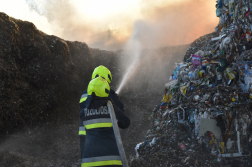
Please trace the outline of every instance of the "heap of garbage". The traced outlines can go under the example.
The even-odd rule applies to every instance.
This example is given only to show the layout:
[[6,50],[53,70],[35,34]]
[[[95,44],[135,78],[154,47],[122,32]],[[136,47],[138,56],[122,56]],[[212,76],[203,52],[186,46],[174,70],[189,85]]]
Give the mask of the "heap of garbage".
[[240,0],[218,0],[216,6],[216,14],[220,19],[218,26],[215,28],[216,32],[207,35],[198,39],[192,43],[186,54],[183,62],[176,64],[174,72],[170,78],[171,81],[165,85],[165,90],[161,104],[154,109],[149,119],[151,120],[151,128],[147,133],[145,141],[136,145],[136,158],[131,161],[131,167],[142,166],[208,166],[252,166],[251,158],[252,146],[252,136],[251,132],[252,128],[251,120],[252,98],[252,49],[251,35],[252,27],[252,1]]

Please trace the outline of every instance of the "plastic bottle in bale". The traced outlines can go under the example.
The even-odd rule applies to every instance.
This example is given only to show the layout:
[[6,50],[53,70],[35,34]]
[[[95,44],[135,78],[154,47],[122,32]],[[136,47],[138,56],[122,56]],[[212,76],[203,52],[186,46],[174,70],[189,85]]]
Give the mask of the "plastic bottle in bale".
[[226,68],[226,73],[229,80],[228,79],[228,84],[229,86],[233,84],[232,83],[236,82],[236,81],[238,77],[238,71],[235,69],[230,68]]

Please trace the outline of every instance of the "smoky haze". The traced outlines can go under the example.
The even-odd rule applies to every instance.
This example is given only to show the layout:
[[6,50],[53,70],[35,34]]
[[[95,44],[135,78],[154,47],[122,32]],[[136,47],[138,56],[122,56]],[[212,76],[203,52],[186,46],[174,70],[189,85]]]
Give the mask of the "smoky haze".
[[175,45],[188,44],[192,42],[197,38],[208,33],[213,32],[218,23],[218,19],[215,14],[215,1],[209,0],[185,0],[167,4],[163,4],[162,6],[152,9],[152,7],[147,3],[145,8],[142,9],[142,12],[147,21],[147,28],[142,31],[142,34],[147,34],[144,36],[144,40],[142,40],[142,45],[149,47],[157,47],[171,45]]
[[[156,48],[161,46],[186,44],[190,43],[200,36],[208,33],[213,32],[218,22],[218,19],[215,14],[215,0],[159,0],[155,1],[147,0],[136,0],[133,5],[126,9],[106,16],[102,12],[99,16],[99,9],[108,8],[109,11],[118,7],[119,1],[115,1],[114,6],[110,1],[106,1],[110,5],[102,7],[101,1],[96,0],[97,4],[90,6],[91,10],[98,10],[92,12],[98,16],[92,18],[92,14],[88,15],[81,13],[82,7],[85,6],[90,7],[88,1],[68,0],[56,0],[52,1],[48,0],[21,0],[17,2],[13,0],[7,1],[0,0],[0,10],[16,18],[33,22],[39,29],[51,35],[55,35],[67,40],[86,42],[90,47],[108,50],[116,50],[124,48],[134,30],[134,23],[140,20],[142,21],[142,27],[139,38],[142,48]],[[14,10],[16,12],[7,10],[12,7],[13,2],[19,6]],[[28,10],[31,12],[24,15],[22,13],[27,11]]]
[[[154,1],[150,0],[135,0],[134,8],[130,7],[126,10],[108,15],[107,16],[100,14],[98,9],[108,8],[111,10],[118,7],[118,1],[114,1],[114,5],[110,1],[106,1],[109,5],[105,7],[106,3],[100,4],[102,1],[94,0],[99,3],[91,5],[88,1],[68,0],[20,0],[19,8],[16,8],[16,12],[27,8],[31,13],[31,15],[25,15],[22,19],[34,22],[35,25],[40,25],[39,22],[40,21],[47,25],[42,28],[38,27],[41,30],[60,37],[67,40],[86,42],[90,47],[109,50],[113,50],[124,49],[124,54],[121,63],[122,69],[123,67],[121,80],[132,63],[135,69],[131,72],[142,70],[137,68],[143,63],[143,56],[149,55],[149,53],[141,53],[134,45],[129,50],[130,42],[132,45],[132,37],[137,29],[137,41],[143,50],[154,49],[171,45],[181,45],[190,43],[200,36],[213,32],[218,22],[215,12],[215,0],[158,0]],[[85,15],[78,10],[85,6],[93,10],[97,10],[98,18],[89,15]],[[0,11],[8,8],[3,5],[7,2],[0,1]],[[160,71],[151,70],[151,75],[156,76],[161,74]],[[150,54],[154,57],[153,62],[159,61],[156,54]],[[140,62],[136,61],[139,55],[141,55]],[[153,64],[144,63],[148,66],[153,66]],[[129,52],[140,53],[136,55]],[[161,58],[160,63],[164,63]],[[165,56],[171,56],[169,53]]]
[[[162,94],[164,89],[164,85],[169,81],[170,76],[174,70],[175,63],[179,63],[182,62],[186,51],[189,47],[189,45],[181,45],[179,46],[170,46],[157,49],[145,49],[141,51],[141,55],[139,56],[139,60],[134,69],[131,76],[128,79],[121,91],[119,95],[130,94],[141,96],[145,98],[144,96],[151,96],[155,94],[159,94],[160,98]],[[158,102],[162,100],[158,98]]]

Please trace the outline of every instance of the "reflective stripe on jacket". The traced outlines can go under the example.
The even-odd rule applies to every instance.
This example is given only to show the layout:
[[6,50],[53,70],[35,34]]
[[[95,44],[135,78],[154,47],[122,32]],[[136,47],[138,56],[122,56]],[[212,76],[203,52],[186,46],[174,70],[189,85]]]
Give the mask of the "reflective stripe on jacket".
[[83,121],[83,123],[86,129],[100,128],[107,127],[112,127],[112,122],[110,118],[96,118],[98,119],[86,120],[88,121]]
[[82,95],[79,103],[81,103],[85,101],[86,101],[86,100],[88,97],[87,93],[83,94]]
[[84,126],[80,126],[79,129],[79,135],[86,135],[85,127]]

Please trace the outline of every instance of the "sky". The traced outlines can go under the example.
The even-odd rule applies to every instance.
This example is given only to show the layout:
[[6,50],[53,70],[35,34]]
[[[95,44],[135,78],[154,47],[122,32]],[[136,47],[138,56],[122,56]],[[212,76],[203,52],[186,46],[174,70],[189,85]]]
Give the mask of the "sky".
[[3,12],[14,18],[29,21],[35,24],[38,29],[48,34],[57,36],[66,40],[86,42],[90,47],[109,50],[116,50],[124,48],[128,40],[131,38],[134,31],[134,27],[138,28],[139,39],[141,43],[142,48],[156,48],[171,45],[176,45],[189,44],[199,37],[212,32],[217,25],[219,20],[216,16],[215,11],[216,0],[7,0],[0,0],[0,12]]

